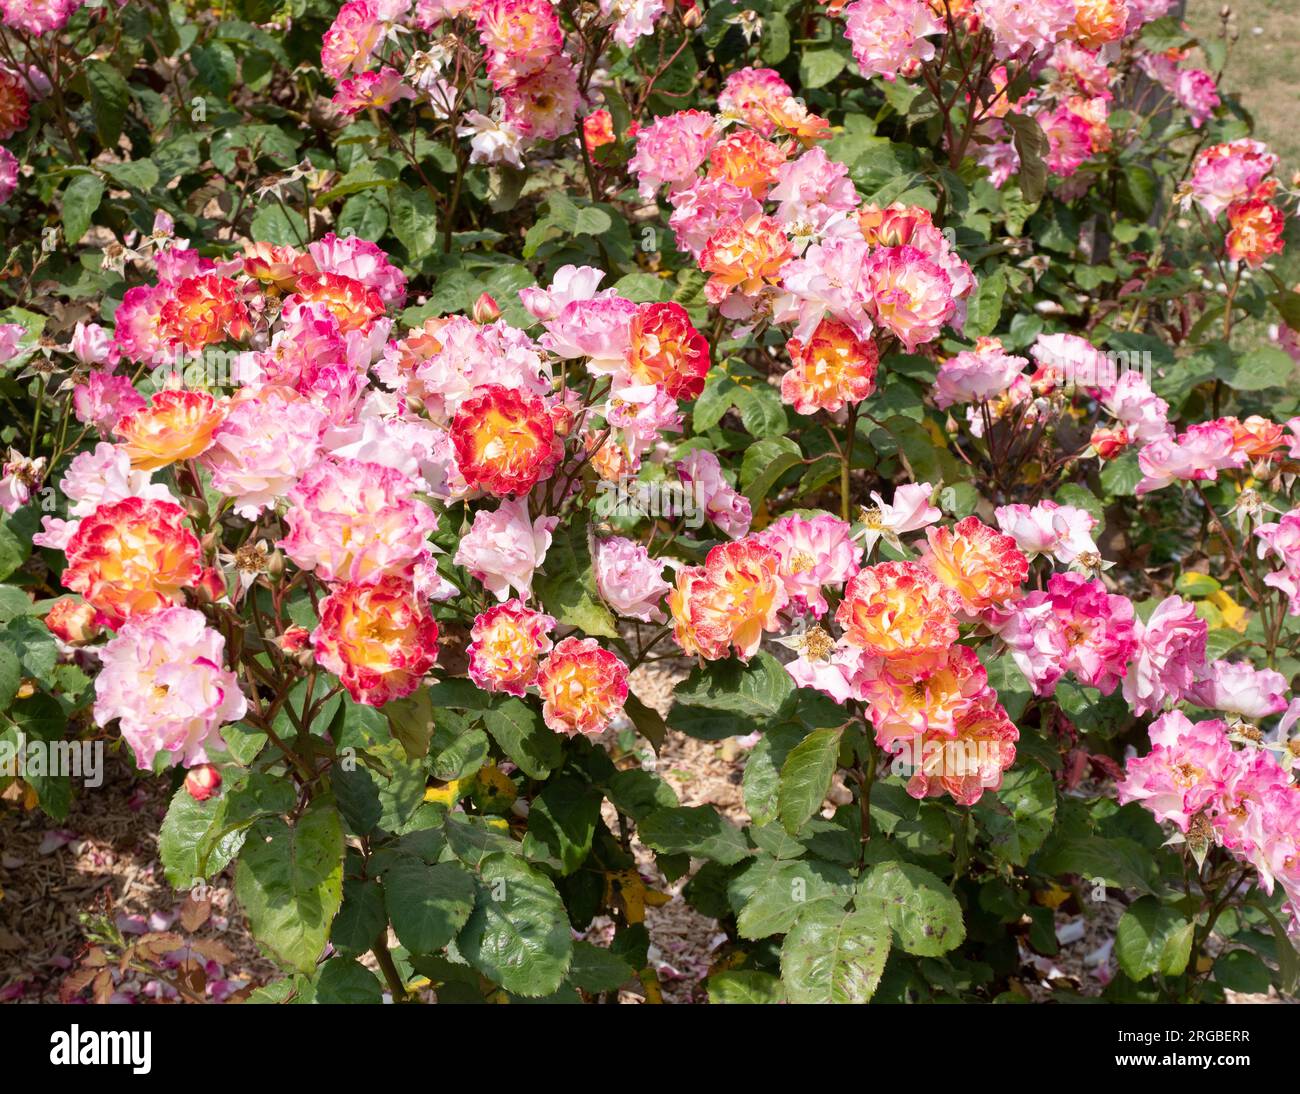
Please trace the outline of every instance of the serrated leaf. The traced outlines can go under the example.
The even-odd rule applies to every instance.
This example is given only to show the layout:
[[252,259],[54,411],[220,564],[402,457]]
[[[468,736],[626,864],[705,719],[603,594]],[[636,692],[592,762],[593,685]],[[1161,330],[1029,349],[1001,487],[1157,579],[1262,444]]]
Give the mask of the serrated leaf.
[[642,843],[653,850],[670,854],[684,852],[730,866],[749,856],[751,852],[740,830],[711,806],[704,806],[660,809],[650,814],[638,824],[638,835]]
[[1136,981],[1157,973],[1168,976],[1179,976],[1186,968],[1191,952],[1194,924],[1175,908],[1164,904],[1154,897],[1146,896],[1131,904],[1121,918],[1116,931],[1115,952],[1120,967],[1129,978]]
[[836,768],[842,728],[824,728],[813,731],[789,752],[781,769],[778,797],[778,812],[782,825],[789,834],[795,835],[803,825],[821,806],[827,795]]
[[816,901],[804,908],[784,940],[781,952],[782,978],[790,1003],[867,1003],[878,987],[891,946],[891,930],[876,911],[847,911],[832,901]]
[[712,974],[707,981],[708,1000],[710,1004],[769,1004],[785,1002],[785,987],[777,976],[772,974],[753,970],[736,970]]
[[318,799],[292,826],[279,818],[264,818],[251,828],[239,859],[234,893],[248,918],[253,936],[286,965],[310,974],[328,939],[331,923],[342,899],[344,835],[338,811],[328,799]]
[[939,878],[921,867],[896,861],[877,864],[859,886],[858,907],[874,906],[893,930],[905,951],[919,956],[936,957],[959,946],[965,937],[965,928],[960,904]]
[[590,993],[613,992],[635,976],[635,972],[627,962],[609,950],[585,941],[579,941],[574,943],[572,960],[568,974],[568,980],[573,986]]
[[572,939],[565,905],[548,878],[517,857],[498,853],[487,856],[482,862],[480,890],[475,909],[459,936],[456,944],[462,955],[487,976],[514,994],[530,997],[547,996],[560,988],[572,960]]
[[560,862],[562,875],[572,874],[580,867],[590,853],[595,832],[600,820],[601,794],[581,779],[566,776],[552,780],[538,797],[532,801],[528,819],[528,832],[524,842],[525,854],[534,857],[532,844],[537,843]]
[[477,896],[477,886],[471,874],[459,864],[449,862],[432,865],[403,855],[395,864],[384,870],[383,887],[386,906],[397,937],[410,952],[417,954],[435,953],[446,946],[466,924],[473,910]]
[[65,240],[71,246],[79,242],[89,229],[93,216],[99,207],[105,188],[102,179],[91,173],[75,174],[63,192],[62,201],[62,221]]
[[315,1001],[322,1004],[381,1004],[383,1000],[383,988],[376,974],[351,957],[337,956],[329,959],[321,966],[317,980]]
[[105,61],[90,59],[84,62],[84,71],[90,95],[91,111],[100,145],[106,149],[115,150],[122,131],[123,123],[130,101],[130,88],[126,80],[117,69]]
[[563,761],[562,739],[545,725],[540,712],[523,700],[511,697],[483,715],[484,726],[507,756],[531,778],[544,779]]

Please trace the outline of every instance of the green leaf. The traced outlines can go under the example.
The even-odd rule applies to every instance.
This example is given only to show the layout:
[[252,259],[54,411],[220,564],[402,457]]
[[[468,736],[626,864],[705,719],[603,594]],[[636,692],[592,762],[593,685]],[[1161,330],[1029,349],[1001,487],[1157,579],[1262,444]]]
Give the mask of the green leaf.
[[231,789],[227,788],[222,795],[198,803],[182,785],[173,795],[159,832],[159,854],[168,884],[179,890],[188,890],[197,882],[224,869],[238,851],[245,837],[242,830],[232,832],[221,839],[207,856],[206,869],[200,869],[200,856],[206,837],[223,827]]
[[795,705],[795,686],[785,669],[771,654],[760,650],[748,664],[734,658],[697,667],[674,692],[674,703],[668,714],[668,726],[700,739],[715,740],[747,733],[753,729],[783,720]]
[[215,41],[209,44],[193,48],[190,52],[190,58],[198,74],[201,87],[218,99],[223,99],[228,96],[238,78],[238,63],[231,48],[223,42]]
[[486,856],[481,864],[480,892],[474,911],[456,941],[461,954],[484,974],[511,992],[526,997],[546,996],[558,990],[570,966],[573,948],[569,923],[564,904],[548,878],[515,856],[497,853]]
[[1135,487],[1144,478],[1135,453],[1127,452],[1115,459],[1105,462],[1100,474],[1101,485],[1108,495],[1119,496],[1133,496]]
[[330,939],[335,949],[344,954],[358,956],[367,952],[373,947],[381,931],[386,931],[388,920],[383,889],[377,881],[344,877],[342,904],[332,925]]
[[429,773],[435,778],[447,782],[466,777],[476,771],[487,762],[490,746],[486,732],[476,726],[468,729],[458,728],[452,721],[451,712],[441,710],[436,712],[435,732],[430,744],[428,763]]
[[43,680],[48,679],[59,660],[58,646],[53,636],[40,619],[29,615],[24,615],[11,620],[0,632],[0,641],[17,655],[27,675]]
[[1247,994],[1266,994],[1272,984],[1272,973],[1258,956],[1245,950],[1233,950],[1219,957],[1214,964],[1214,979],[1226,989]]
[[998,325],[1007,288],[1005,270],[999,268],[991,274],[981,277],[977,288],[968,301],[967,317],[963,330],[964,337],[971,339],[991,335]]
[[337,956],[329,959],[321,967],[317,982],[315,1001],[324,1004],[381,1004],[383,1000],[383,988],[375,973],[366,968],[351,957]]
[[1020,160],[1020,165],[1017,177],[1022,195],[1027,203],[1035,203],[1041,200],[1046,190],[1048,174],[1045,161],[1051,147],[1046,134],[1036,119],[1031,115],[1012,112],[1006,115],[1004,122],[1013,130],[1013,141]]
[[618,772],[610,778],[605,794],[616,809],[637,821],[658,809],[678,807],[679,801],[676,793],[668,782],[653,772],[639,767]]
[[1052,874],[1075,873],[1089,879],[1100,879],[1113,887],[1134,889],[1145,894],[1153,894],[1158,871],[1149,851],[1133,840],[1121,837],[1103,838],[1091,835],[1051,837],[1039,854],[1035,864],[1041,872]]
[[1126,215],[1136,220],[1145,222],[1150,218],[1154,210],[1159,187],[1156,175],[1149,167],[1139,163],[1131,162],[1124,166],[1119,176],[1117,193],[1119,209]]
[[624,711],[639,733],[650,742],[656,753],[662,749],[666,735],[667,727],[663,717],[657,710],[644,704],[635,694],[629,690],[624,705]]
[[0,710],[7,710],[13,702],[22,681],[22,670],[19,658],[10,645],[0,645]]
[[309,237],[306,221],[298,210],[286,209],[278,204],[271,203],[261,206],[254,215],[250,224],[250,236],[255,239],[283,246],[304,247]]
[[1231,361],[1215,369],[1215,375],[1234,389],[1240,391],[1256,391],[1289,387],[1294,376],[1295,365],[1288,353],[1274,346],[1261,346],[1243,354],[1234,356]]
[[755,510],[768,496],[778,480],[790,469],[802,463],[802,454],[797,444],[786,437],[773,438],[769,437],[759,441],[748,448],[743,459],[740,476],[742,487]]
[[859,886],[858,907],[874,907],[893,930],[904,950],[918,956],[937,957],[959,946],[966,935],[960,904],[940,879],[921,867],[893,860],[875,866]]
[[235,895],[247,915],[253,936],[288,966],[310,974],[328,939],[331,923],[341,903],[344,837],[338,810],[326,799],[317,799],[292,827],[279,817],[260,820],[250,830],[237,866]]
[[790,1003],[867,1003],[876,991],[889,953],[891,942],[890,928],[876,911],[846,911],[832,900],[812,902],[804,908],[784,940],[781,952],[782,978]]
[[1221,590],[1222,586],[1219,581],[1210,575],[1192,571],[1183,571],[1178,577],[1175,583],[1174,591],[1181,595],[1195,599],[1208,597]]
[[834,80],[846,66],[847,60],[843,54],[834,49],[807,50],[801,57],[799,66],[800,82],[805,89],[814,89],[822,87]]
[[[19,534],[11,524],[10,518],[0,519],[0,580],[7,578],[20,568],[30,555],[32,548],[30,537]],[[30,614],[25,611],[15,614]]]
[[70,246],[79,242],[89,229],[92,218],[99,206],[105,190],[103,181],[96,175],[89,173],[80,173],[73,176],[63,193],[62,206],[62,221],[65,240]]
[[99,141],[102,147],[109,150],[116,149],[130,101],[130,87],[117,69],[105,61],[90,59],[83,64],[90,98],[92,116]]
[[535,779],[546,779],[563,760],[562,739],[545,726],[540,712],[523,700],[511,697],[483,715],[484,726],[507,756],[528,776]]
[[568,983],[586,992],[598,993],[615,991],[625,983],[635,977],[635,972],[629,963],[609,950],[585,941],[574,942],[572,961],[568,973]]
[[102,163],[102,170],[117,184],[128,189],[148,192],[159,182],[160,176],[157,166],[149,159],[112,163]]
[[566,776],[552,780],[538,797],[532,801],[528,819],[528,831],[524,841],[524,853],[532,858],[537,844],[561,863],[561,873],[566,876],[576,871],[590,853],[595,832],[600,820],[601,794],[580,778]]
[[369,769],[360,765],[349,767],[338,765],[332,769],[331,783],[341,813],[347,824],[348,831],[359,836],[369,835],[380,822],[383,811],[374,777]]
[[413,189],[399,183],[387,192],[390,230],[406,251],[411,265],[418,265],[437,248],[437,214],[433,197],[424,189]]
[[599,596],[592,561],[589,529],[584,521],[574,519],[556,528],[540,574],[534,577],[534,591],[548,612],[561,622],[577,628],[589,636],[618,637],[615,619]]
[[1194,924],[1174,907],[1163,904],[1154,896],[1144,896],[1129,907],[1121,918],[1116,931],[1115,952],[1120,968],[1131,979],[1137,981],[1156,973],[1168,976],[1178,976],[1186,969],[1191,953]]
[[383,888],[388,913],[398,938],[409,951],[415,954],[435,953],[446,946],[466,924],[475,906],[477,890],[473,876],[458,864],[449,862],[431,865],[407,856],[403,856],[383,873]]
[[790,835],[796,834],[806,821],[817,812],[825,799],[835,772],[842,733],[840,728],[822,728],[814,731],[790,751],[781,769],[778,797],[778,810],[782,825]]
[[785,1001],[785,988],[779,978],[770,973],[748,970],[736,970],[712,974],[707,981],[708,1000],[710,1004],[766,1004],[781,1003]]
[[692,412],[692,422],[695,433],[700,434],[712,429],[733,406],[740,387],[722,368],[715,367],[707,374],[704,389],[695,401]]
[[447,815],[443,829],[453,854],[468,866],[478,868],[486,858],[495,853],[519,854],[521,847],[503,828],[496,827],[483,817],[452,813]]
[[435,727],[433,706],[429,688],[420,688],[405,698],[388,701],[381,710],[388,720],[391,733],[402,745],[409,759],[414,760],[427,755]]
[[1056,798],[1054,782],[1050,774],[1038,764],[1023,764],[1006,772],[1001,788],[994,794],[985,794],[973,811],[989,837],[989,848],[1000,860],[1019,866],[1025,866],[1030,856],[1042,846],[1053,826],[1056,814]]
[[777,437],[788,440],[782,436],[788,428],[787,414],[777,389],[770,384],[757,383],[752,386],[738,386],[734,393],[734,405],[740,411],[743,425],[753,435],[760,438]]
[[779,725],[766,730],[749,754],[742,779],[743,793],[746,807],[754,824],[760,826],[766,825],[777,818],[779,806],[779,791],[782,766],[791,750],[803,739],[804,729],[795,725]]
[[1300,330],[1300,293],[1292,290],[1283,290],[1269,296],[1269,300],[1276,309],[1284,322],[1293,329]]
[[751,852],[741,831],[709,805],[702,806],[669,808],[655,811],[638,824],[638,836],[643,844],[653,850],[670,854],[684,852],[730,866],[749,856]]
[[744,895],[743,890],[754,884],[737,917],[737,929],[742,938],[757,940],[789,931],[802,910],[812,901],[830,898],[843,907],[852,895],[852,879],[845,868],[826,863],[804,860],[778,861],[762,856],[742,871],[729,887],[729,896]]

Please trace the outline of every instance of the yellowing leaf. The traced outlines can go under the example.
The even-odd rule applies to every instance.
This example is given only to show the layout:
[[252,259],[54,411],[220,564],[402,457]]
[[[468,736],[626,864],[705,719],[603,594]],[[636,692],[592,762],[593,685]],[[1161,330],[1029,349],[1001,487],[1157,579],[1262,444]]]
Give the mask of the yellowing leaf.
[[607,906],[622,906],[626,922],[630,925],[644,922],[647,907],[661,907],[672,899],[666,894],[649,889],[635,869],[607,872],[605,876],[605,902]]
[[1061,887],[1053,882],[1045,889],[1033,892],[1034,903],[1054,909],[1058,908],[1072,895],[1070,891]]
[[424,802],[447,805],[449,807],[455,804],[462,795],[461,786],[462,780],[454,780],[438,786],[427,787],[424,794]]
[[1220,590],[1207,597],[1208,602],[1218,609],[1221,620],[1218,626],[1229,628],[1239,633],[1245,632],[1247,624],[1247,613],[1245,609],[1234,601],[1230,595],[1224,590]]

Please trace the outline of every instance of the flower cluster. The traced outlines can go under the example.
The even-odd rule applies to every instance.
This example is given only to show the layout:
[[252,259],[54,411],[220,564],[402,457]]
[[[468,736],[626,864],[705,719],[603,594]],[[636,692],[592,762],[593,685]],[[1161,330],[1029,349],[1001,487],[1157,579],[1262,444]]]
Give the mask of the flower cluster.
[[[398,102],[408,101],[452,126],[457,136],[469,139],[471,163],[523,165],[523,154],[534,145],[563,138],[574,131],[578,116],[594,97],[587,86],[591,74],[580,71],[580,55],[567,47],[560,7],[549,0],[476,0],[412,4],[387,0],[349,0],[339,10],[322,43],[321,68],[336,84],[332,108],[347,119],[369,109],[387,115]],[[603,1],[595,20],[621,45],[628,47],[651,32],[666,10],[665,0],[645,0],[632,6]],[[601,135],[609,111],[590,114],[583,123],[589,152],[615,138],[610,128],[607,142]],[[465,77],[480,72],[491,91],[490,104]]]
[[[1144,756],[1130,760],[1118,791],[1120,802],[1137,801],[1160,821],[1173,823],[1199,863],[1213,845],[1225,848],[1235,859],[1254,867],[1267,894],[1279,884],[1286,896],[1293,916],[1300,916],[1300,789],[1292,782],[1288,763],[1280,762],[1272,743],[1234,734],[1230,725],[1219,719],[1194,722],[1179,711],[1170,711],[1150,724],[1151,750]],[[1292,757],[1284,739],[1300,712],[1298,703],[1282,718],[1279,729],[1287,762]]]

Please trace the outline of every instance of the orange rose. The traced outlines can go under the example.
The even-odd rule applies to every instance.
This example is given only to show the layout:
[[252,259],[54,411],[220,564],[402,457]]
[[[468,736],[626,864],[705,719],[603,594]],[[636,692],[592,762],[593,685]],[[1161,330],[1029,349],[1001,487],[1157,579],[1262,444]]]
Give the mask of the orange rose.
[[185,510],[171,502],[130,497],[98,509],[82,521],[66,547],[68,564],[61,578],[66,588],[81,594],[114,628],[129,618],[148,614],[180,603],[183,589],[197,581],[201,573],[199,542],[185,525]]

